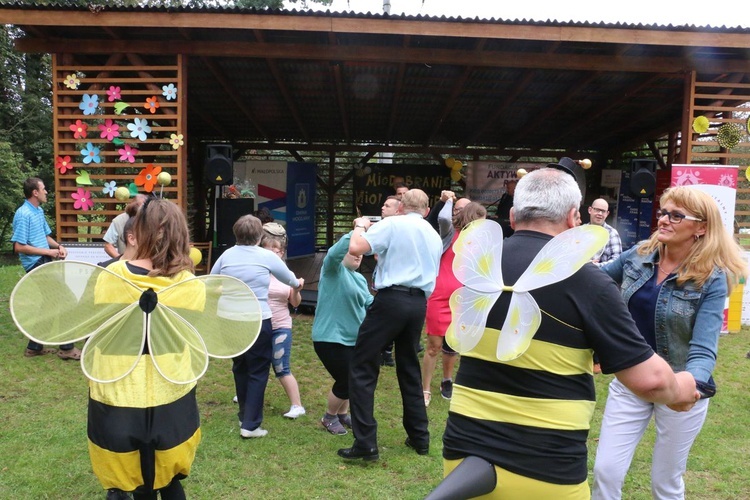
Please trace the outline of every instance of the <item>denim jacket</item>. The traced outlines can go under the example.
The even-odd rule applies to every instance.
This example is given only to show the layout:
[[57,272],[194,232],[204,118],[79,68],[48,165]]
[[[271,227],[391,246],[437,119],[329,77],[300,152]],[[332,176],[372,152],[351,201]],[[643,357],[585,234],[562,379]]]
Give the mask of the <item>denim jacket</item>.
[[[719,334],[722,326],[725,301],[728,293],[726,277],[722,270],[715,268],[708,280],[700,287],[689,281],[681,286],[677,285],[677,276],[670,276],[664,281],[658,294],[655,313],[656,352],[669,363],[673,370],[678,371],[688,370],[699,381],[708,382],[714,368],[717,355]],[[620,285],[623,299],[627,304],[634,293],[653,277],[658,257],[658,251],[648,255],[638,255],[636,246],[621,254],[619,258],[606,264],[602,269]]]

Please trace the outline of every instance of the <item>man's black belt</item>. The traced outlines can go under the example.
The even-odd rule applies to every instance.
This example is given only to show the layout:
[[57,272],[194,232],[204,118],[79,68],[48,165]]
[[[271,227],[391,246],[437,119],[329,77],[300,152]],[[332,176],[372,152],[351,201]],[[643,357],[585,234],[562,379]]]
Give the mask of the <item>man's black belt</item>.
[[411,295],[417,295],[424,296],[425,292],[419,288],[409,287],[398,285],[394,285],[389,287],[385,288],[385,290],[390,290],[403,292],[408,293]]

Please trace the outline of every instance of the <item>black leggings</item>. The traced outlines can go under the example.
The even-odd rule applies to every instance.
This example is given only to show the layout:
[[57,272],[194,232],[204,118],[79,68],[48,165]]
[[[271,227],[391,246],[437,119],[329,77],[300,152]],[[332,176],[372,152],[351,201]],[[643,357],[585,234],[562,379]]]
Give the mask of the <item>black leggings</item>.
[[169,485],[156,491],[149,493],[143,493],[133,492],[133,500],[157,500],[157,492],[159,493],[162,500],[186,500],[185,492],[179,479],[173,479]]
[[334,380],[332,391],[335,397],[344,400],[349,400],[349,373],[350,361],[354,350],[354,346],[347,346],[339,343],[323,342],[313,342],[314,348],[316,353],[326,369]]

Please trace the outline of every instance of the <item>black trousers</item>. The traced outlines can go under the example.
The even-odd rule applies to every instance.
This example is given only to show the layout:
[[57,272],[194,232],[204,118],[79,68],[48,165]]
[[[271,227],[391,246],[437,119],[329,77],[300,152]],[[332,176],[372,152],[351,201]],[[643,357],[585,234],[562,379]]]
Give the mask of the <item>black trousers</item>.
[[360,449],[377,448],[377,422],[374,417],[374,396],[380,369],[381,352],[387,344],[394,341],[395,349],[396,372],[402,399],[404,429],[414,445],[419,447],[429,445],[428,420],[422,392],[421,373],[417,350],[426,312],[426,300],[424,295],[389,289],[384,289],[377,293],[359,330],[351,362],[349,388],[352,427],[355,438],[354,447]]

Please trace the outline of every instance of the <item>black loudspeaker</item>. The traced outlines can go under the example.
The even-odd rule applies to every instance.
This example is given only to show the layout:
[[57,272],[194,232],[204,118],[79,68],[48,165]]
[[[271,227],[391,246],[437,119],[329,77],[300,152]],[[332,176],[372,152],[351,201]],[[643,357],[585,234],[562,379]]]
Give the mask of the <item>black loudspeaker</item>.
[[233,168],[232,149],[231,145],[215,144],[206,146],[206,151],[205,174],[207,180],[214,185],[228,185],[233,183]]
[[230,246],[236,243],[233,231],[233,226],[240,217],[254,212],[254,199],[250,198],[244,198],[232,199],[220,198],[216,200],[216,242],[219,247],[226,245]]
[[656,177],[657,161],[649,159],[631,159],[631,172],[630,185],[631,191],[634,196],[639,198],[648,197],[654,193],[656,184]]

